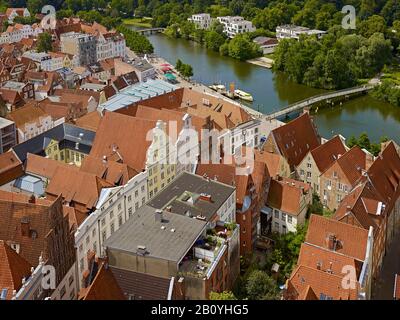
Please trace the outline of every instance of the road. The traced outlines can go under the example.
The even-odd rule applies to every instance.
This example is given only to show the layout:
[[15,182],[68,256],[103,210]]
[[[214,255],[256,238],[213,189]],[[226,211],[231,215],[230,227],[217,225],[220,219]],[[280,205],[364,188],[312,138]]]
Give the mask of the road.
[[384,258],[383,265],[379,279],[376,283],[375,287],[373,290],[372,299],[377,300],[393,300],[394,283],[395,275],[396,273],[400,274],[400,231],[395,237],[389,249]]

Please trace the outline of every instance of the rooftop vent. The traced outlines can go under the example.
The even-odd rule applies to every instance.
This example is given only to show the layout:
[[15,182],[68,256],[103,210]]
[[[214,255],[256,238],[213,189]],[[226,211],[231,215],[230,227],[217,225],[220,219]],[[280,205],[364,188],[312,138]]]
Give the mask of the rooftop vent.
[[145,255],[147,251],[146,252],[146,247],[143,245],[138,245],[137,248],[137,254],[141,255]]
[[202,193],[200,195],[200,199],[206,201],[211,202],[211,196],[210,194]]
[[173,227],[170,231],[173,233],[176,231]]
[[158,222],[162,222],[163,220],[163,211],[159,209],[158,208],[155,212],[155,221]]

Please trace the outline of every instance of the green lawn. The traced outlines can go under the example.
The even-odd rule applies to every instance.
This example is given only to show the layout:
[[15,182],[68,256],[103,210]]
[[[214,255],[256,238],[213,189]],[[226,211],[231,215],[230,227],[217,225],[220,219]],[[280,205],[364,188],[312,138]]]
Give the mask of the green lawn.
[[149,28],[153,27],[152,26],[151,24],[152,18],[145,17],[143,18],[132,18],[124,19],[122,20],[124,24],[128,25],[132,25],[140,27]]

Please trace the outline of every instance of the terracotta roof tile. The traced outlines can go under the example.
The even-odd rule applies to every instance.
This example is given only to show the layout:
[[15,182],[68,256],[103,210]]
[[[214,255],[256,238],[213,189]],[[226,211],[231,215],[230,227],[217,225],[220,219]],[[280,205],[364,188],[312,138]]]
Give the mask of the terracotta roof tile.
[[151,142],[146,140],[147,133],[154,129],[157,121],[151,121],[111,112],[106,112],[100,123],[90,154],[90,155],[101,159],[105,156],[111,159],[113,155],[117,154],[122,158],[122,162],[128,165],[140,173],[145,167],[147,149]]
[[308,243],[303,243],[301,246],[299,257],[296,265],[302,265],[306,266],[326,272],[330,272],[336,275],[343,276],[347,275],[343,271],[343,266],[352,266],[356,271],[357,278],[359,278],[362,266],[363,261],[358,260],[352,257],[340,254],[336,252],[312,245]]
[[306,237],[306,242],[329,250],[329,239],[330,237],[336,240],[335,250],[334,251],[362,261],[365,259],[366,249],[368,237],[368,230],[328,218],[313,214],[310,218],[308,230]]
[[110,269],[105,267],[105,264],[102,264],[97,273],[92,283],[86,292],[78,299],[87,300],[126,300],[126,299],[113,274]]
[[296,215],[300,214],[301,210],[301,198],[303,194],[309,192],[310,188],[308,184],[297,181],[292,179],[282,178],[281,180],[277,180],[273,179],[271,182],[268,194],[268,205],[273,208],[275,208],[292,215]]
[[309,285],[311,287],[316,297],[320,300],[332,299],[333,300],[356,300],[358,297],[358,290],[359,286],[355,282],[355,289],[344,289],[342,285],[342,277],[337,275],[332,274],[305,266],[301,265],[295,269],[289,281],[291,286],[287,293],[288,299],[298,299],[307,295],[303,293]]
[[0,154],[0,184],[4,184],[13,180],[23,175],[24,174],[23,169],[22,163],[18,158],[13,151],[9,151],[2,154]]
[[[0,190],[0,222],[0,238],[8,243],[14,243],[19,244],[19,254],[32,265],[37,265],[39,257],[42,253],[45,261],[49,258],[48,253],[48,245],[47,240],[48,234],[52,231],[54,224],[54,219],[57,213],[62,213],[62,199],[58,198],[54,201],[35,198],[35,203],[30,203],[30,197],[22,194],[7,192]],[[24,235],[20,224],[23,219],[28,220],[31,234]],[[34,235],[31,231],[35,231]]]
[[16,123],[16,125],[20,130],[24,131],[25,129],[25,124],[33,123],[35,122],[39,122],[41,118],[48,116],[42,109],[36,106],[36,104],[28,103],[21,107],[16,109],[8,114],[8,118]]
[[78,126],[89,130],[96,131],[97,131],[102,117],[100,113],[98,111],[94,111],[86,114],[76,120],[75,123]]
[[70,165],[48,158],[29,153],[28,152],[25,167],[25,172],[42,177],[46,178],[51,180],[55,173],[58,167],[68,167],[69,169],[79,171],[77,167]]
[[320,140],[316,130],[308,113],[304,113],[304,114],[284,125],[275,129],[271,133],[274,138],[275,142],[281,153],[287,160],[290,166],[296,166],[301,162],[308,152],[320,145]]
[[254,150],[255,156],[255,160],[258,161],[265,163],[267,166],[269,174],[271,177],[275,177],[281,173],[280,167],[281,161],[284,161],[281,155],[269,152],[264,151]]
[[82,172],[69,167],[61,166],[57,167],[51,180],[46,190],[46,193],[55,196],[61,195],[66,202],[74,202],[83,205],[88,210],[94,208],[98,200],[102,188],[114,187],[111,184],[93,174]]
[[340,136],[336,136],[331,139],[325,143],[319,146],[311,151],[312,156],[318,168],[321,173],[325,171],[334,162],[347,151],[342,140],[341,140]]
[[366,170],[366,156],[365,152],[361,150],[358,146],[355,146],[349,150],[340,157],[336,162],[342,170],[346,177],[349,182],[353,185],[358,181],[362,174],[362,170]]
[[114,161],[98,158],[91,156],[86,156],[84,159],[80,168],[81,171],[93,174],[105,180],[109,183],[113,185],[122,185],[126,184],[129,180],[138,174],[138,172],[130,167],[126,164],[119,163]]

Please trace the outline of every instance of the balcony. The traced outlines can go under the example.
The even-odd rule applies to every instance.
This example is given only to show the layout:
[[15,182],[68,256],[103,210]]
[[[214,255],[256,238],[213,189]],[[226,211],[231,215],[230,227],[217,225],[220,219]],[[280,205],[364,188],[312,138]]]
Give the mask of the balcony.
[[224,237],[229,233],[229,230],[225,231],[218,231],[215,229],[212,231],[219,235],[208,235],[200,237],[188,253],[183,259],[179,266],[179,273],[192,278],[206,279],[210,277],[213,271],[227,247]]

